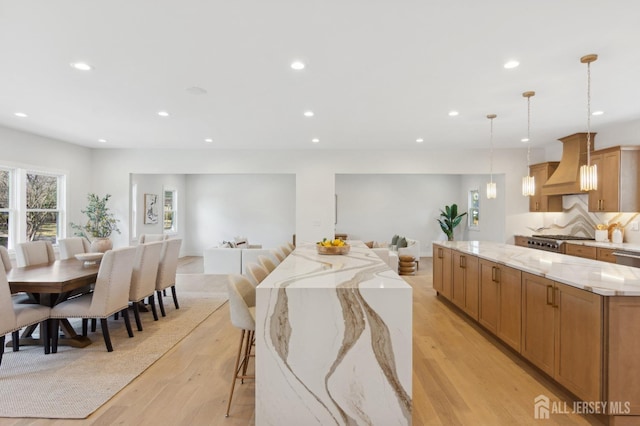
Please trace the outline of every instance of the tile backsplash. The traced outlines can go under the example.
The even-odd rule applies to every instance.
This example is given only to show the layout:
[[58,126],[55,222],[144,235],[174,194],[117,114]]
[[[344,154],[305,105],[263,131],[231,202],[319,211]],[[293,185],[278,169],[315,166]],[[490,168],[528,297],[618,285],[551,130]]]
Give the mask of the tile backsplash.
[[632,231],[632,224],[635,222],[640,222],[640,213],[636,212],[622,213],[596,213],[588,211],[588,196],[585,194],[578,194],[574,195],[568,195],[563,197],[563,213],[544,213],[544,229],[538,233],[551,234],[562,234],[594,237],[597,224],[603,224],[608,225],[618,222],[624,227],[624,242],[640,244],[640,231]]

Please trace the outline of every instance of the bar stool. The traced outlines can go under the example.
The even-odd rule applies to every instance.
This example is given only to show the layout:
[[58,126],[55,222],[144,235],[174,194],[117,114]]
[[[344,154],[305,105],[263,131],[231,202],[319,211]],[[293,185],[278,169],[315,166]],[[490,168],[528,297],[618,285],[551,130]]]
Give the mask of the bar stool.
[[236,381],[239,379],[243,384],[245,379],[255,379],[255,375],[246,375],[249,360],[252,355],[251,352],[255,330],[255,301],[256,291],[254,286],[243,276],[232,274],[229,278],[228,286],[229,304],[231,322],[233,326],[241,330],[241,333],[231,386],[227,409],[225,417],[229,417],[229,413]]

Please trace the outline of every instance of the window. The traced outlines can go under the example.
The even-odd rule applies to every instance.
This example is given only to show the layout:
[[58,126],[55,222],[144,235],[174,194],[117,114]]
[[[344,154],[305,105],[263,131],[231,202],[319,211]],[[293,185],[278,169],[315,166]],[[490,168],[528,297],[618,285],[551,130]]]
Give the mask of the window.
[[59,176],[39,174],[26,172],[26,241],[47,240],[55,243],[60,232],[59,231],[59,220],[60,216],[58,207],[59,203]]
[[13,248],[20,242],[39,240],[48,240],[54,243],[65,232],[64,221],[64,175],[16,168],[0,167],[0,244],[8,248]]
[[11,217],[11,193],[10,189],[11,185],[11,172],[8,170],[0,169],[0,245],[8,248]]
[[163,229],[164,233],[173,233],[177,232],[177,191],[173,189],[164,189],[164,212]]

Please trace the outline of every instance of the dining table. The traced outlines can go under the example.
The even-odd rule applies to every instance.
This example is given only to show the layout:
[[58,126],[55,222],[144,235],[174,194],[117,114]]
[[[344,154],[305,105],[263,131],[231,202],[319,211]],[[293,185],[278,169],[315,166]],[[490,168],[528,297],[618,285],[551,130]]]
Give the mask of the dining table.
[[[99,269],[99,262],[87,262],[73,258],[69,259],[59,260],[50,263],[13,268],[7,272],[7,279],[12,293],[26,292],[33,301],[43,305],[52,306],[65,300],[75,292],[96,282]],[[61,328],[65,336],[60,340],[59,344],[82,348],[91,344],[91,340],[86,336],[78,335],[69,321],[65,319],[60,321]],[[39,339],[33,338],[32,334],[37,325],[26,328],[20,338],[20,345],[41,345],[44,343]]]

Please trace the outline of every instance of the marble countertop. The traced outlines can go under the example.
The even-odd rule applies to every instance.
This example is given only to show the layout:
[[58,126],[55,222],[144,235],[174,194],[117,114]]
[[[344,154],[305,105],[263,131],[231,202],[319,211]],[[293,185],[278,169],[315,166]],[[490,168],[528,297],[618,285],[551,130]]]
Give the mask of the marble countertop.
[[620,243],[616,244],[611,242],[599,242],[588,240],[572,240],[570,241],[565,241],[565,243],[596,247],[626,251],[640,254],[640,244],[624,243]]
[[436,241],[435,244],[450,248],[501,264],[550,279],[558,282],[605,296],[640,296],[640,268],[631,267],[566,255],[501,243],[478,241]]
[[336,288],[343,287],[346,281],[351,280],[361,288],[411,288],[408,284],[396,273],[389,268],[387,264],[362,242],[353,240],[348,242],[352,247],[347,255],[324,255],[318,254],[314,243],[300,244],[295,249],[264,281],[260,283],[260,288]]

